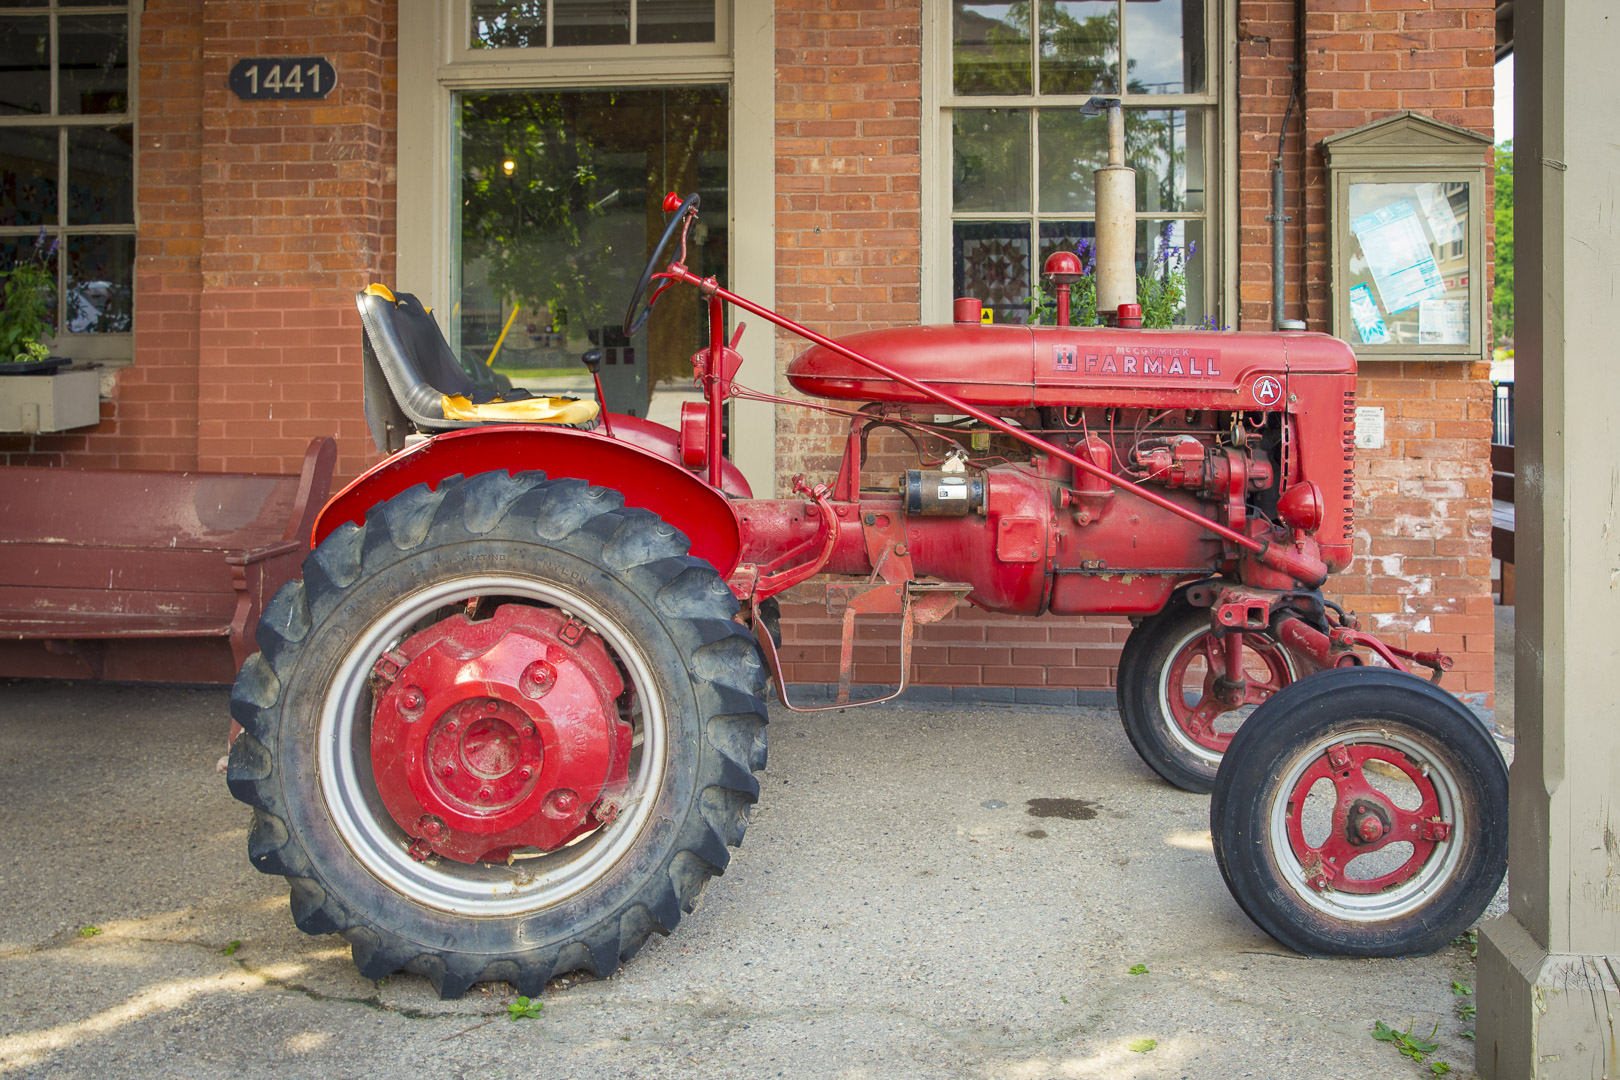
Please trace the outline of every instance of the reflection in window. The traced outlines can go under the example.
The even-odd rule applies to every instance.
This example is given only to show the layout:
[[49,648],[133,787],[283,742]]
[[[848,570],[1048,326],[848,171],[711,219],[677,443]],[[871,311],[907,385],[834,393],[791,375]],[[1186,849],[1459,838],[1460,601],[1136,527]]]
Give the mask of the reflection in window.
[[473,49],[651,45],[708,43],[716,40],[716,0],[471,0],[469,42]]
[[666,224],[661,201],[668,190],[702,195],[701,217],[692,229],[686,262],[693,272],[727,282],[727,91],[722,87],[672,87],[652,89],[573,91],[519,91],[464,95],[460,102],[458,302],[450,336],[465,365],[488,364],[517,386],[590,396],[593,390],[579,357],[590,348],[603,349],[602,379],[611,409],[676,423],[680,400],[696,400],[688,358],[707,343],[706,309],[689,290],[675,290],[657,305],[646,327],[632,340],[620,331],[631,292]]
[[[19,18],[9,9],[0,20],[0,271],[30,252],[43,226],[48,243],[57,244],[54,328],[59,348],[64,337],[79,334],[125,334],[132,330],[134,249],[133,116],[130,112],[131,45],[127,4],[95,2],[93,11],[77,0],[30,0]],[[15,9],[20,0],[0,0],[0,8]],[[23,127],[16,117],[33,119]]]
[[955,93],[965,95],[1027,94],[1031,91],[1029,3],[976,2],[972,0],[953,0],[953,41]]
[[[1125,107],[1126,163],[1136,170],[1140,272],[1180,268],[1188,278],[1187,319],[1201,320],[1206,306],[1208,253],[1187,259],[1207,231],[1206,181],[1214,100],[1164,102],[1164,95],[1206,95],[1208,0],[1041,0],[1034,8],[1038,41],[1030,42],[1031,4],[952,0],[953,38],[951,86],[952,214],[956,295],[979,297],[1002,318],[1021,320],[1042,262],[1060,241],[1091,242],[1095,209],[1094,171],[1107,161],[1107,122],[1103,116],[1085,116],[1076,103],[1094,95],[1118,96]],[[997,97],[1023,96],[1015,109],[995,105]]]
[[1118,89],[1118,8],[1115,0],[1058,0],[1041,4],[1041,70],[1040,89],[1043,94],[1089,94],[1116,93]]

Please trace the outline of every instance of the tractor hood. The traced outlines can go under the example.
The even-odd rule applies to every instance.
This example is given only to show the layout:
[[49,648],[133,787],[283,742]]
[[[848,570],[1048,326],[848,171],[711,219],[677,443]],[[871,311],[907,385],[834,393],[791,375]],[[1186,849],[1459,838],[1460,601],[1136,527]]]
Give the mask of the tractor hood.
[[[837,339],[839,344],[930,387],[977,406],[1012,408],[1040,405],[1207,408],[1240,410],[1281,408],[1280,380],[1301,373],[1354,373],[1355,359],[1349,345],[1325,334],[1301,332],[1231,333],[973,324],[969,323],[870,330]],[[825,398],[925,403],[932,399],[819,344],[796,356],[787,369],[790,383],[800,392]]]

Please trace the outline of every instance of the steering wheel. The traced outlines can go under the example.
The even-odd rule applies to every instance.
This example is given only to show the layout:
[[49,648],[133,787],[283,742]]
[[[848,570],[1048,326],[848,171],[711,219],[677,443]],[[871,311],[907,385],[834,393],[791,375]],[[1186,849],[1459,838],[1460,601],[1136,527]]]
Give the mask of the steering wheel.
[[[666,279],[653,292],[639,312],[638,308],[655,274],[662,270],[663,256],[689,213],[695,215],[700,203],[700,194],[693,193],[680,203],[653,252],[632,294],[623,324],[623,331],[627,336],[635,334],[644,326],[660,295],[671,284]],[[666,209],[674,196],[672,192],[665,200]]]

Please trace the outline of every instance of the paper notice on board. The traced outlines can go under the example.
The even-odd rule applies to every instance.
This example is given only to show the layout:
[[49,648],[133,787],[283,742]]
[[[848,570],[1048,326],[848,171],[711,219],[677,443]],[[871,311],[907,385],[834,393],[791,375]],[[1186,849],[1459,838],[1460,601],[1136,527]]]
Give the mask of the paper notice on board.
[[1387,344],[1389,340],[1387,328],[1374,300],[1369,286],[1363,282],[1350,290],[1350,302],[1351,314],[1362,344]]
[[1448,345],[1468,344],[1469,337],[1468,316],[1468,301],[1464,299],[1429,299],[1419,302],[1419,343]]
[[1432,234],[1437,244],[1448,244],[1460,241],[1464,238],[1462,227],[1453,211],[1449,200],[1439,184],[1415,184],[1417,195]]
[[1425,299],[1442,295],[1446,289],[1412,200],[1403,200],[1351,220],[1351,229],[1366,256],[1383,309],[1391,316],[1415,307]]

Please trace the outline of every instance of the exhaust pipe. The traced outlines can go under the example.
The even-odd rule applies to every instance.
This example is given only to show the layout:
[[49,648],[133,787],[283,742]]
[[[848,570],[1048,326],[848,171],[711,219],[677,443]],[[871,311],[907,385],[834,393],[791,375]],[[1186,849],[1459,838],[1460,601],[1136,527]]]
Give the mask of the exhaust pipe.
[[1118,98],[1093,97],[1084,108],[1085,115],[1106,114],[1108,125],[1108,164],[1094,170],[1096,229],[1096,283],[1097,311],[1109,325],[1116,324],[1120,305],[1137,303],[1136,240],[1136,175],[1134,169],[1125,164],[1125,137],[1123,111]]

